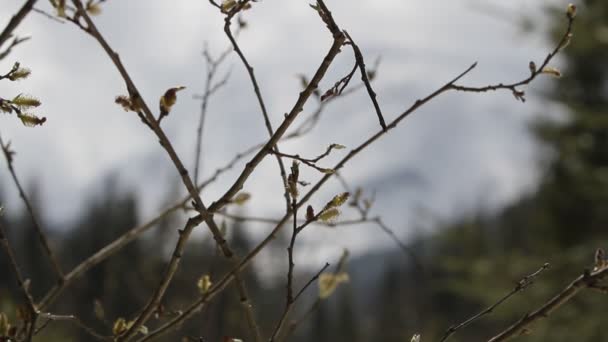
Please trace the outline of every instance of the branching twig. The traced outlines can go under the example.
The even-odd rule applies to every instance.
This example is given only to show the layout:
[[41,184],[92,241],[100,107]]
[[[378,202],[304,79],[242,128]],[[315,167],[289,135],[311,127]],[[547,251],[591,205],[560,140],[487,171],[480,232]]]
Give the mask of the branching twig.
[[450,88],[458,91],[473,92],[477,92],[477,93],[504,89],[512,91],[515,98],[524,102],[525,100],[525,92],[516,88],[521,86],[526,85],[533,81],[538,75],[545,73],[550,62],[559,52],[563,48],[568,44],[572,36],[572,27],[574,20],[574,15],[567,15],[568,24],[564,34],[556,46],[545,58],[541,65],[537,67],[534,62],[530,62],[530,76],[521,81],[509,84],[505,84],[501,83],[482,87],[471,87],[452,84]]
[[297,154],[294,155],[292,154],[283,153],[277,150],[272,150],[272,153],[278,156],[287,158],[299,161],[308,166],[317,170],[322,173],[329,173],[333,172],[333,170],[317,166],[315,163],[329,154],[332,149],[336,148],[336,146],[342,146],[337,144],[331,144],[326,151],[326,152],[315,158],[309,159],[301,157]]
[[4,226],[0,222],[0,243],[5,252],[9,261],[9,264],[16,279],[20,290],[21,290],[24,301],[27,306],[30,316],[29,321],[25,321],[27,328],[27,341],[30,342],[33,336],[35,328],[35,323],[38,315],[38,311],[21,273],[15,257],[14,251],[12,249],[5,232]]
[[0,47],[11,37],[13,32],[22,21],[29,13],[37,1],[38,0],[27,0],[24,4],[19,10],[11,19],[7,25],[4,29],[0,34]]
[[98,333],[94,330],[85,324],[77,317],[73,315],[59,315],[48,313],[41,312],[39,316],[47,320],[37,329],[35,333],[37,334],[47,327],[50,322],[59,321],[68,321],[72,322],[88,334],[93,338],[100,341],[105,341],[110,340],[113,336],[105,336]]
[[296,239],[298,234],[297,213],[297,202],[294,196],[292,200],[293,224],[293,228],[289,245],[287,249],[288,253],[288,267],[286,287],[286,302],[284,310],[276,325],[272,335],[271,336],[269,341],[274,342],[281,331],[283,325],[295,301],[293,291],[293,273],[295,265],[293,255]]
[[207,65],[207,72],[204,91],[201,97],[201,106],[199,122],[196,134],[195,156],[194,173],[194,183],[198,184],[200,173],[200,164],[202,145],[203,129],[207,111],[208,103],[211,95],[225,85],[228,79],[229,73],[224,76],[221,80],[216,83],[214,81],[218,68],[229,55],[230,50],[226,50],[215,60],[210,54],[206,46],[203,53],[205,57]]
[[[137,102],[147,121],[175,166],[184,184],[192,198],[199,215],[190,219],[181,232],[172,257],[157,289],[146,305],[142,312],[128,330],[119,337],[119,341],[126,341],[133,337],[156,310],[156,305],[160,302],[180,263],[182,253],[191,232],[197,225],[204,221],[209,228],[215,240],[225,257],[234,263],[238,263],[238,260],[228,245],[222,234],[220,229],[209,213],[187,171],[158,122],[146,103],[141,97],[138,90],[118,56],[109,45],[99,31],[89,16],[80,0],[71,0],[77,9],[76,16],[82,16],[87,25],[86,30],[100,44],[119,72],[126,84],[130,98]],[[237,287],[239,291],[242,304],[247,302],[246,290],[237,271],[234,276]],[[251,305],[245,305],[248,316],[252,318]]]
[[368,76],[363,56],[360,49],[348,33],[346,31],[344,32],[348,39],[348,44],[352,46],[355,55],[356,65],[360,68],[361,78],[367,90],[369,96],[373,104],[381,126],[386,131],[386,124],[379,105],[376,98],[376,94],[371,86]]
[[512,290],[496,302],[487,308],[459,324],[451,326],[444,334],[440,342],[445,341],[458,330],[465,327],[478,320],[484,316],[490,314],[500,305],[514,295],[524,290],[529,286],[533,284],[536,277],[540,275],[542,272],[550,267],[549,263],[545,263],[542,267],[533,273],[522,278]]
[[22,43],[30,39],[32,37],[19,37],[15,36],[9,44],[4,50],[0,52],[0,60],[2,60],[6,57],[11,53],[13,48]]
[[525,332],[529,332],[529,327],[541,319],[547,318],[555,311],[565,304],[575,296],[583,289],[588,288],[594,289],[599,283],[608,277],[608,267],[604,267],[593,271],[586,271],[571,283],[563,290],[535,311],[525,314],[521,319],[499,334],[491,338],[488,342],[496,342],[505,341],[518,336]]
[[[264,121],[268,134],[272,139],[274,132],[259,85],[252,66],[249,63],[232,33],[231,29],[232,19],[238,11],[231,11],[225,18],[224,31],[231,43],[235,51],[241,60],[247,71],[257,99]],[[282,183],[283,185],[285,202],[287,210],[289,210],[289,195],[287,191],[287,178],[285,167],[279,155],[276,159],[279,166]],[[277,144],[270,147],[277,151],[279,150]],[[247,5],[247,0],[244,0],[242,6]]]
[[[303,315],[299,318],[290,322],[288,329],[285,334],[281,337],[279,341],[284,341],[288,339],[295,331],[299,325],[309,318],[314,312],[316,312],[322,303],[323,299],[319,296],[315,301]],[[334,274],[338,274],[343,272],[346,262],[349,253],[345,250],[341,256],[334,270]],[[328,266],[327,263],[324,268],[313,277],[306,286],[308,286],[317,279],[318,279],[320,275]],[[295,297],[298,298],[302,291]]]

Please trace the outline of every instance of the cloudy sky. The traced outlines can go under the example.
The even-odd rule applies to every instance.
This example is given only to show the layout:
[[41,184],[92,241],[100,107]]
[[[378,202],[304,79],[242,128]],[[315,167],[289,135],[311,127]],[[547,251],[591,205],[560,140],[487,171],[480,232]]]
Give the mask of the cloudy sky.
[[[101,191],[109,174],[116,175],[123,189],[137,191],[145,204],[141,209],[141,219],[150,218],[165,203],[178,176],[153,134],[131,113],[126,113],[113,102],[114,96],[126,93],[122,79],[96,42],[73,25],[59,23],[32,12],[15,33],[33,37],[0,63],[1,72],[7,72],[16,60],[34,71],[29,79],[19,82],[0,82],[0,93],[7,98],[24,92],[41,98],[40,113],[49,119],[43,127],[25,128],[13,117],[0,115],[0,133],[17,150],[16,167],[27,184],[35,180],[41,187],[47,217],[57,224],[73,220],[93,193]],[[558,106],[545,102],[540,94],[556,80],[544,79],[527,89],[527,103],[516,102],[509,92],[482,94],[447,93],[425,106],[349,164],[342,173],[351,185],[377,195],[373,213],[380,215],[405,240],[421,220],[442,220],[479,207],[495,209],[534,187],[539,150],[525,128],[534,117],[560,112]],[[472,1],[326,0],[338,24],[359,44],[369,64],[381,56],[380,70],[374,86],[387,121],[395,117],[417,99],[426,95],[477,61],[479,65],[462,83],[473,85],[517,81],[527,76],[529,60],[541,61],[552,46],[542,28],[546,18],[539,1]],[[205,0],[132,0],[104,2],[102,15],[94,18],[101,32],[118,53],[148,103],[155,109],[159,96],[169,87],[185,85],[169,118],[162,124],[187,166],[193,165],[195,133],[200,103],[193,96],[202,92],[206,67],[201,54],[205,41],[215,55],[227,48],[222,15]],[[331,44],[331,37],[307,1],[262,0],[244,15],[249,27],[239,36],[241,47],[255,69],[274,127],[292,106],[301,88],[296,74],[312,75]],[[221,72],[231,71],[230,82],[211,99],[204,136],[203,175],[209,175],[238,152],[268,137],[246,71],[234,54],[229,57]],[[377,119],[365,92],[358,92],[329,104],[318,126],[308,136],[280,145],[284,152],[310,156],[319,154],[332,142],[354,147],[378,130]],[[261,216],[282,216],[283,198],[275,159],[267,158],[244,186],[254,196],[243,211]],[[336,230],[316,228],[303,236],[310,248],[336,250],[339,245],[362,253],[371,248],[388,245],[392,242],[372,227],[360,226]],[[320,86],[326,90],[352,67],[352,52],[345,48]],[[206,203],[212,202],[232,183],[244,165],[240,164],[202,194]],[[2,162],[0,185],[9,211],[21,207]],[[318,208],[342,188],[335,180],[311,200]],[[5,0],[0,8],[0,26],[5,24],[23,1]],[[524,15],[538,20],[536,30],[524,33],[520,24]],[[335,153],[320,166],[331,167],[345,152]],[[321,176],[312,170],[304,170],[304,179],[314,182]],[[311,100],[296,124],[316,109]],[[51,12],[48,2],[39,1],[39,8]]]

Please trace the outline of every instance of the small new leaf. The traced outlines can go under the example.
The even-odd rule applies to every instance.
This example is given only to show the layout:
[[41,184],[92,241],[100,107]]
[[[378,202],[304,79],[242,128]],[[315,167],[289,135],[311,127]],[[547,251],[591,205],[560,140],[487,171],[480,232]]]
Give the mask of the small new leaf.
[[226,13],[231,12],[229,11],[237,5],[237,1],[235,0],[223,0],[221,6],[220,5],[221,11],[221,12]]
[[325,210],[319,215],[319,219],[324,222],[329,222],[333,221],[340,215],[340,211],[336,208],[329,208]]
[[46,122],[46,118],[44,117],[40,118],[32,114],[27,113],[23,113],[21,114],[17,114],[17,115],[22,122],[24,126],[29,127],[33,127],[35,126],[44,124]]
[[37,107],[41,105],[40,101],[34,97],[21,94],[20,94],[11,100],[12,104],[18,107],[22,110],[33,107]]
[[548,67],[544,67],[541,71],[541,73],[546,74],[548,74],[558,78],[561,77],[561,73],[557,68],[546,66]]
[[101,321],[104,321],[105,317],[105,311],[102,304],[100,300],[96,299],[94,301],[94,313],[96,318]]
[[576,6],[570,3],[569,5],[568,3],[566,14],[568,18],[572,20],[576,15],[576,10],[577,10]]
[[125,332],[128,328],[127,322],[123,317],[119,318],[114,322],[112,331],[114,336],[118,336]]
[[8,319],[7,315],[3,312],[0,312],[0,336],[8,336],[11,326],[8,320]]
[[175,103],[177,98],[176,93],[181,90],[185,89],[185,87],[183,86],[178,86],[180,87],[176,87],[168,89],[160,99],[159,104],[161,116],[165,116],[169,114],[171,108]]
[[292,163],[291,170],[290,174],[288,175],[287,182],[287,191],[291,196],[294,199],[298,197],[299,193],[297,186],[298,185],[299,177],[299,164],[295,159]]
[[329,297],[336,289],[339,285],[349,280],[349,277],[347,273],[342,272],[337,274],[331,273],[324,273],[319,276],[319,280],[318,284],[319,288],[319,296],[321,299],[325,299]]
[[23,68],[19,67],[15,70],[10,72],[9,77],[8,75],[9,80],[14,81],[24,79],[28,77],[31,73],[31,70],[27,68]]
[[537,70],[537,67],[534,61],[530,61],[529,64],[529,69],[531,73],[531,74],[535,74]]
[[66,7],[65,6],[66,1],[64,0],[58,0],[56,4],[57,15],[60,17],[66,17],[66,13],[65,11]]
[[416,334],[414,335],[413,335],[410,342],[420,342],[421,340],[421,336],[420,334]]
[[88,1],[86,5],[86,10],[88,14],[95,16],[100,14],[102,10],[100,5],[99,3],[95,3],[92,1]]
[[315,215],[313,207],[310,205],[307,206],[306,215],[306,219],[307,221],[311,221],[315,219]]
[[206,275],[201,276],[197,282],[197,288],[199,289],[199,293],[203,295],[207,293],[213,284],[209,275],[205,274]]
[[242,205],[246,203],[251,197],[251,194],[244,192],[239,192],[233,199],[233,203],[237,204],[238,205]]
[[337,195],[328,203],[326,207],[329,208],[336,208],[342,205],[348,200],[350,193],[348,192],[344,192],[344,193]]

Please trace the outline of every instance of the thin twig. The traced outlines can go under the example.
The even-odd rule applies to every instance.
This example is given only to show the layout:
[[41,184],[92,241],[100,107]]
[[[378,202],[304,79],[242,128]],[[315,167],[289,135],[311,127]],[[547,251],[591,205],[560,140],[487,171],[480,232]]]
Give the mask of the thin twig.
[[363,56],[361,50],[348,33],[344,31],[345,34],[348,39],[348,44],[352,46],[354,52],[356,63],[360,70],[362,80],[365,86],[369,96],[373,104],[381,126],[386,131],[386,124],[379,105],[376,98],[377,96],[370,83],[367,72]]
[[295,301],[293,291],[293,273],[295,265],[293,255],[296,239],[299,232],[297,221],[297,201],[295,197],[292,200],[291,206],[293,214],[293,227],[289,245],[287,249],[288,253],[288,267],[286,287],[286,302],[284,310],[277,323],[269,341],[274,342],[280,333],[284,323],[288,316]]
[[[284,224],[292,215],[290,210],[280,221],[264,240],[263,240],[243,258],[237,268],[231,270],[219,281],[214,286],[206,295],[193,303],[181,314],[152,332],[147,336],[139,340],[140,342],[150,340],[160,336],[201,310],[217,293],[222,291],[234,278],[234,272],[243,270],[259,252],[268,244],[273,241]],[[429,95],[416,101],[404,112],[391,122],[387,127],[387,131],[382,130],[370,137],[357,148],[353,150],[337,164],[334,170],[337,170],[342,167],[351,159],[390,130],[394,128],[404,119],[420,107],[444,92],[449,90],[449,86],[463,77],[476,66],[476,62],[459,75]],[[221,206],[224,197],[231,194],[236,189],[240,189],[239,184],[243,183],[249,175],[252,170],[251,162],[256,162],[260,154],[265,150],[261,150],[248,165],[230,190],[219,200],[215,202],[210,206],[210,210]],[[319,189],[323,185],[328,181],[331,175],[325,175],[304,195],[298,203],[298,208],[305,204]],[[331,49],[322,66],[328,61],[333,60],[341,45],[334,42]],[[281,128],[279,127],[276,132],[280,132]],[[286,120],[291,119],[287,115]]]
[[499,306],[517,293],[522,291],[534,283],[535,278],[551,266],[546,262],[542,267],[533,273],[526,276],[522,278],[512,290],[501,298],[496,302],[490,306],[478,313],[464,321],[456,325],[451,326],[444,334],[440,342],[444,342],[445,341],[458,330],[464,328],[474,322],[478,320],[484,316],[490,314]]
[[[129,340],[138,332],[140,327],[149,319],[156,310],[156,305],[160,302],[180,263],[182,253],[191,232],[197,225],[204,221],[207,225],[226,259],[238,265],[238,260],[228,245],[222,234],[220,229],[209,213],[187,171],[172,145],[157,121],[154,115],[140,95],[139,91],[118,56],[103,37],[89,16],[80,0],[71,0],[77,9],[76,14],[84,19],[87,25],[86,30],[100,44],[119,72],[126,84],[130,98],[137,102],[150,126],[158,138],[161,145],[165,150],[172,161],[194,202],[199,213],[196,217],[189,219],[180,235],[173,254],[165,272],[157,288],[145,307],[132,325],[118,340],[123,341]],[[244,286],[238,274],[235,274],[235,282],[241,296],[241,303],[247,300]]]
[[108,340],[112,338],[112,336],[105,336],[98,333],[94,330],[85,324],[77,317],[73,315],[59,315],[48,313],[41,312],[39,316],[47,320],[36,330],[36,334],[42,331],[50,322],[59,321],[68,321],[72,322],[95,339],[101,341]]
[[231,51],[226,49],[217,59],[212,58],[206,46],[203,52],[207,65],[207,72],[204,91],[201,97],[201,105],[199,121],[196,133],[195,157],[194,172],[194,183],[198,184],[199,177],[201,172],[200,165],[202,146],[202,141],[204,124],[207,112],[208,103],[211,95],[227,83],[229,73],[217,83],[213,82],[219,67],[227,57]]
[[32,38],[28,36],[24,37],[18,37],[16,35],[4,50],[0,52],[0,60],[2,60],[8,56],[12,51],[13,48],[22,43]]
[[542,319],[548,318],[551,314],[569,301],[579,293],[583,289],[590,288],[592,289],[596,286],[603,280],[608,277],[608,267],[604,267],[592,272],[586,271],[571,283],[563,290],[536,310],[530,313],[525,314],[521,319],[499,334],[491,338],[488,342],[496,342],[505,341],[520,336],[522,333],[531,331],[529,329],[533,324]]
[[[55,286],[44,296],[39,305],[41,309],[47,308],[68,285],[85,273],[90,269],[108,258],[141,235],[143,233],[153,227],[166,217],[177,210],[184,208],[186,204],[190,201],[191,196],[187,195],[179,202],[164,210],[154,218],[143,224],[132,228],[122,235],[83,261],[65,276],[64,282]],[[217,169],[213,175],[198,186],[199,191],[207,186],[217,180],[220,175],[234,167],[238,161],[257,150],[260,147],[257,145],[236,155],[224,166]]]
[[[281,337],[279,341],[284,341],[288,339],[295,331],[300,324],[307,320],[313,313],[317,311],[322,303],[323,299],[321,297],[317,297],[315,301],[304,314],[297,319],[290,322],[288,329],[285,334]],[[348,255],[348,251],[344,250],[334,270],[334,274],[338,274],[343,272],[346,262]],[[317,279],[320,278],[319,277],[329,265],[327,264],[321,271],[316,274],[296,297],[298,297],[304,289]]]
[[37,1],[38,0],[27,0],[24,4],[19,10],[11,19],[7,25],[0,34],[0,47],[11,37],[13,32],[22,21],[30,12]]
[[498,84],[481,87],[471,87],[452,84],[450,88],[458,91],[471,92],[477,92],[477,93],[504,89],[512,91],[515,98],[524,102],[525,98],[524,97],[525,93],[517,88],[521,86],[526,85],[533,81],[538,76],[544,73],[545,69],[553,58],[557,55],[562,48],[567,45],[572,36],[572,31],[574,19],[574,16],[566,16],[568,21],[567,27],[565,32],[554,49],[547,55],[541,65],[537,67],[534,62],[530,62],[530,76],[518,82],[507,84],[500,83]]
[[29,322],[26,321],[28,335],[27,340],[28,342],[32,340],[36,320],[38,313],[36,306],[18,266],[15,255],[7,238],[5,228],[0,221],[0,243],[8,258],[10,266],[14,274],[21,292],[30,314]]
[[[268,134],[272,139],[274,132],[259,85],[252,66],[250,64],[239,46],[230,28],[232,23],[232,19],[238,11],[233,11],[225,17],[224,31],[231,43],[235,51],[241,60],[247,71],[257,99],[264,121]],[[276,158],[280,171],[281,178],[284,191],[284,194],[286,209],[289,210],[289,195],[287,191],[287,177],[285,167],[281,158],[277,154]],[[270,147],[277,151],[279,150],[278,145],[276,144]],[[243,1],[241,6],[247,5],[248,1]]]
[[40,245],[42,246],[49,261],[54,270],[58,283],[62,282],[64,278],[63,272],[59,262],[56,256],[50,247],[48,240],[34,212],[33,207],[20,182],[14,169],[13,162],[13,158],[14,152],[10,150],[10,146],[6,145],[0,135],[0,146],[3,152],[10,173],[14,183],[18,190],[20,198],[21,198],[25,205],[39,240]]

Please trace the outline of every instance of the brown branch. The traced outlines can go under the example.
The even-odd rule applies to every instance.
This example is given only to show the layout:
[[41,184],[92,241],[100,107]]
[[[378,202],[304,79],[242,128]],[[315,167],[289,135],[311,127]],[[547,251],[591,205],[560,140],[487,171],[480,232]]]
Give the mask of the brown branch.
[[[108,258],[141,235],[143,233],[153,227],[164,218],[178,209],[182,209],[191,198],[190,194],[177,203],[161,212],[158,216],[139,226],[134,227],[83,261],[65,276],[64,282],[53,287],[43,298],[39,305],[41,309],[47,308],[68,285],[85,273],[90,269]],[[257,145],[243,152],[239,153],[228,163],[224,166],[217,169],[213,175],[198,186],[199,191],[216,180],[220,175],[234,167],[239,160],[256,151],[258,147]]]
[[[272,138],[274,133],[260,88],[252,66],[251,66],[234,37],[230,28],[232,19],[238,11],[233,11],[225,17],[224,31],[231,43],[234,50],[241,60],[247,71],[257,99],[264,121],[268,134]],[[289,211],[290,198],[287,189],[287,179],[285,167],[281,158],[277,154],[276,158],[280,171],[281,178],[283,185],[286,208]],[[270,147],[277,151],[279,150],[278,145],[276,144]],[[248,1],[244,1],[242,6],[246,5]]]
[[219,67],[227,57],[231,51],[226,49],[216,60],[210,55],[207,47],[204,48],[203,54],[206,60],[207,66],[207,70],[204,93],[201,97],[201,105],[199,121],[196,133],[195,157],[194,172],[194,183],[198,184],[200,173],[200,164],[202,145],[203,129],[207,111],[208,103],[211,96],[214,93],[226,84],[228,79],[229,73],[218,82],[214,84],[214,79]]
[[156,217],[145,223],[129,230],[118,238],[102,248],[73,268],[64,278],[64,282],[53,287],[43,298],[39,303],[39,307],[43,310],[47,308],[71,283],[92,268],[102,262],[138,237],[143,233],[153,227],[170,214],[183,207],[183,204],[188,201],[189,197],[181,202],[166,209]]
[[64,275],[61,266],[56,256],[50,247],[48,240],[44,233],[42,228],[34,212],[32,205],[21,184],[14,169],[13,162],[13,157],[14,153],[7,144],[5,144],[0,135],[0,146],[3,152],[10,173],[14,183],[18,190],[20,198],[21,198],[25,205],[37,235],[39,242],[43,249],[56,275],[58,283],[64,282]]
[[344,33],[348,39],[348,44],[352,46],[354,52],[356,63],[360,70],[362,80],[365,86],[369,96],[373,104],[381,126],[386,131],[386,124],[379,105],[376,98],[377,96],[372,87],[371,86],[364,60],[361,50],[348,33],[345,30]]
[[37,334],[47,327],[50,322],[59,321],[68,321],[72,322],[96,340],[103,341],[111,340],[112,336],[108,336],[102,335],[96,332],[91,328],[85,324],[77,317],[73,315],[59,315],[48,313],[41,312],[39,316],[47,320],[36,330],[35,334]]
[[38,0],[27,0],[24,4],[19,10],[11,19],[7,25],[4,29],[0,34],[0,47],[11,37],[13,32],[27,15],[28,15],[37,1]]
[[331,145],[327,152],[320,156],[314,159],[309,159],[301,157],[297,154],[294,155],[292,154],[283,153],[277,150],[272,150],[271,153],[281,157],[289,158],[290,159],[299,161],[308,166],[315,169],[322,173],[327,173],[333,171],[330,169],[320,167],[315,164],[318,160],[327,155],[332,148],[333,145]]
[[496,302],[487,308],[464,321],[456,325],[451,326],[444,334],[440,342],[443,342],[447,340],[458,330],[464,328],[474,322],[478,320],[484,316],[490,314],[499,306],[513,296],[519,292],[523,291],[529,286],[533,284],[536,277],[538,276],[544,271],[550,267],[549,263],[545,263],[542,267],[533,273],[522,278],[512,290],[501,298]]
[[29,40],[32,37],[25,36],[27,37],[19,37],[15,36],[9,44],[4,50],[0,52],[0,60],[2,60],[8,56],[12,51],[13,48],[22,43]]
[[596,287],[603,280],[608,276],[608,267],[604,267],[591,272],[587,270],[580,276],[571,283],[563,290],[539,308],[533,312],[525,314],[521,319],[499,334],[491,338],[488,342],[494,342],[505,341],[518,336],[525,332],[529,332],[529,329],[533,324],[542,319],[548,318],[551,314],[569,301],[583,289]]
[[566,31],[556,46],[545,58],[542,64],[538,68],[534,62],[530,62],[530,76],[518,82],[507,84],[500,83],[498,84],[481,87],[470,87],[453,84],[449,88],[459,91],[470,92],[477,92],[477,93],[497,90],[502,89],[510,90],[517,99],[523,102],[526,101],[524,97],[525,93],[522,91],[517,89],[517,87],[529,84],[531,82],[538,76],[544,73],[543,71],[548,65],[551,60],[558,54],[561,49],[567,45],[572,36],[572,32],[574,16],[566,16],[568,22]]
[[287,249],[288,253],[288,267],[286,287],[286,302],[284,310],[278,321],[272,334],[269,340],[270,342],[274,342],[279,334],[285,321],[287,318],[295,301],[293,293],[293,273],[295,265],[294,262],[293,253],[297,236],[299,232],[297,221],[297,201],[295,197],[292,200],[291,206],[293,214],[293,227],[289,245]]
[[[318,297],[315,301],[309,308],[301,317],[296,320],[291,321],[285,335],[280,338],[279,341],[284,341],[288,339],[295,331],[299,325],[309,318],[313,313],[317,311],[322,303],[323,299]],[[335,268],[334,273],[337,274],[343,272],[346,262],[348,255],[348,251],[344,250]],[[326,264],[324,268],[315,275],[296,297],[297,298],[302,293],[304,289],[317,279],[318,279],[320,275],[330,264]]]
[[[199,215],[190,219],[181,233],[170,261],[157,289],[133,324],[118,340],[125,341],[135,336],[140,328],[152,315],[156,310],[156,305],[160,302],[180,263],[181,255],[192,230],[203,221],[206,223],[225,258],[238,265],[238,259],[231,250],[223,236],[219,227],[215,222],[203,202],[196,187],[189,176],[187,171],[172,145],[157,121],[154,115],[140,95],[138,90],[117,54],[109,45],[99,31],[89,16],[80,0],[72,0],[77,10],[74,15],[83,17],[87,25],[86,30],[102,47],[118,70],[126,85],[130,98],[137,102],[150,126],[158,138],[161,145],[166,151],[176,168],[184,184],[192,198]],[[245,288],[237,271],[234,276],[236,285],[241,297],[241,302],[247,302],[247,296]],[[251,305],[246,305],[248,318],[253,317]]]
[[[284,339],[281,338],[282,328],[287,318],[290,312],[291,312],[292,306],[297,300],[305,291],[311,285],[316,281],[319,277],[331,264],[327,263],[299,290],[297,294],[293,297],[292,304],[286,307],[282,315],[270,341],[280,341]],[[317,301],[320,302],[320,300],[318,297]],[[291,324],[290,327],[291,330]]]
[[[140,342],[150,340],[160,336],[182,322],[188,319],[203,308],[217,293],[222,291],[234,278],[234,273],[245,268],[258,253],[269,243],[274,240],[277,234],[285,223],[292,216],[291,209],[280,221],[264,240],[263,240],[251,251],[244,257],[236,268],[230,271],[214,285],[206,295],[193,303],[181,314],[149,334],[149,335],[139,340]],[[390,130],[396,127],[398,123],[408,116],[417,109],[439,95],[448,90],[450,85],[457,81],[471,71],[476,66],[476,62],[459,75],[429,95],[423,98],[418,100],[388,125],[386,131],[382,130],[373,135],[352,151],[337,164],[334,170],[337,170],[343,166],[351,159]],[[297,205],[299,208],[307,202],[332,175],[325,175],[304,195]],[[247,178],[250,173],[251,163],[256,161],[259,156],[265,150],[261,150],[248,165],[232,188],[240,189],[238,185],[245,181],[241,178]],[[336,44],[335,41],[321,67],[330,62],[334,58],[342,44]],[[210,210],[221,206],[221,199],[210,206]],[[303,91],[304,94],[308,92],[312,93],[312,89]],[[277,130],[277,133],[281,131],[282,124]],[[226,193],[228,194],[236,190],[231,189]],[[290,118],[288,114],[286,121]]]
[[20,271],[15,255],[7,238],[5,228],[0,221],[0,242],[9,260],[9,264],[14,274],[25,303],[26,303],[30,316],[29,322],[25,321],[26,325],[28,325],[27,330],[28,335],[27,338],[27,342],[31,341],[35,330],[35,324],[38,314],[38,310],[28,289],[25,281]]

